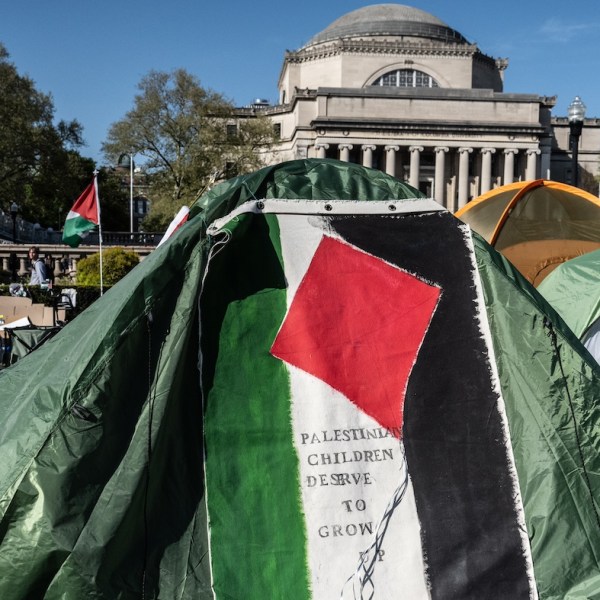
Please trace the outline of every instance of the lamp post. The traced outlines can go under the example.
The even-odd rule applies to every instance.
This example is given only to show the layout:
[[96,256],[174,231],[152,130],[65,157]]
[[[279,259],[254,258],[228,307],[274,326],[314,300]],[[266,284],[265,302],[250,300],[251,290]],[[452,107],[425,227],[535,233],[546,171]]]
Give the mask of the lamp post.
[[120,166],[126,166],[127,163],[122,158],[127,157],[129,165],[129,172],[130,170],[129,178],[130,196],[129,200],[130,224],[130,233],[133,233],[134,228],[133,209],[133,177],[134,169],[133,152],[121,154],[118,161]]
[[16,243],[16,219],[19,211],[19,207],[14,200],[10,206],[10,213],[12,220],[13,227],[12,228],[12,238],[13,244]]
[[582,131],[583,123],[585,117],[586,107],[579,96],[576,96],[567,109],[570,130],[569,143],[569,148],[572,154],[572,183],[576,188],[579,182],[578,171],[578,154],[579,142]]
[[130,175],[130,233],[133,233],[134,228],[133,225],[133,173],[134,169],[133,154],[130,153],[129,157]]

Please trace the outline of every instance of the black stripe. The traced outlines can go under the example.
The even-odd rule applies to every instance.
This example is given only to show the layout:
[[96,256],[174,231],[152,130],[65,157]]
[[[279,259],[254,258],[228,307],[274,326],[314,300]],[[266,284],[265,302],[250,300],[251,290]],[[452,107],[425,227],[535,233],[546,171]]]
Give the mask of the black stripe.
[[443,294],[410,378],[405,405],[404,438],[410,474],[413,482],[433,600],[471,599],[476,600],[529,598],[529,585],[519,532],[501,420],[487,362],[488,350],[480,334],[476,318],[475,293],[471,279],[471,257],[458,221],[448,213],[389,217],[331,217],[331,224],[334,230],[351,244],[441,286]]

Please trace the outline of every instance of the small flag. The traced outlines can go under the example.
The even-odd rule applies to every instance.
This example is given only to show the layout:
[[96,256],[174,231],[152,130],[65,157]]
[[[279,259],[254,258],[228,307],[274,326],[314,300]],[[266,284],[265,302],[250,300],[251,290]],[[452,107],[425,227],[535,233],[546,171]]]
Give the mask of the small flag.
[[96,174],[93,180],[76,201],[72,208],[68,213],[63,232],[63,242],[72,247],[78,247],[83,238],[99,224],[99,207]]
[[165,233],[160,241],[157,246],[157,247],[161,245],[169,239],[175,232],[178,229],[187,221],[189,214],[190,210],[188,206],[183,206],[179,211],[168,227]]

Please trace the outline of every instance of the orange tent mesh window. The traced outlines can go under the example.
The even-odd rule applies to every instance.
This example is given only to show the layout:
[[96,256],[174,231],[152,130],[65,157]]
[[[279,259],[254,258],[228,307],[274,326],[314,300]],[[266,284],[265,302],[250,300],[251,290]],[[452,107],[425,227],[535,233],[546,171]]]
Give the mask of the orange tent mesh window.
[[537,180],[510,184],[495,189],[475,199],[457,212],[456,216],[468,225],[513,263],[516,268],[532,283],[537,286],[557,265],[572,258],[600,248],[600,199],[578,188],[553,181]]

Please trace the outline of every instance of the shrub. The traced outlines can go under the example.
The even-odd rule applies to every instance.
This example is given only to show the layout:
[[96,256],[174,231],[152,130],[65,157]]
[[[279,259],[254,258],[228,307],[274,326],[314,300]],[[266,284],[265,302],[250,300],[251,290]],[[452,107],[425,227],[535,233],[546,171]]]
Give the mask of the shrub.
[[[139,257],[135,252],[126,250],[122,248],[111,248],[104,251],[102,256],[103,260],[103,284],[107,286],[113,285],[122,278],[139,263]],[[97,253],[80,260],[77,265],[77,272],[76,281],[78,285],[97,286],[100,284],[100,255]]]

